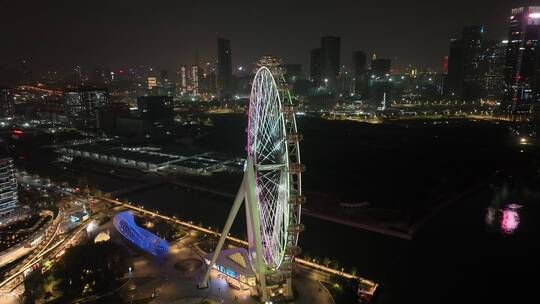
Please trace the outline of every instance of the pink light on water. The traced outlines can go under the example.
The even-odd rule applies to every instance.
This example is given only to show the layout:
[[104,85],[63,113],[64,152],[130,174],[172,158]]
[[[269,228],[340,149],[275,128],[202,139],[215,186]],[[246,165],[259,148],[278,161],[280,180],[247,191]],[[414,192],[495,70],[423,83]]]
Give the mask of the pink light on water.
[[512,208],[502,209],[502,211],[501,228],[502,232],[507,234],[511,234],[518,228],[520,221],[519,213],[514,209]]

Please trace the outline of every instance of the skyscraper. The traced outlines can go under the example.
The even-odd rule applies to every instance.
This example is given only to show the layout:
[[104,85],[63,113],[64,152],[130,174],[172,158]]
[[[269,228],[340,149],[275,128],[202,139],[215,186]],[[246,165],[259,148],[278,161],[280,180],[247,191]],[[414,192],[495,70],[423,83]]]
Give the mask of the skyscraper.
[[15,176],[15,168],[13,164],[13,160],[9,157],[6,143],[0,140],[0,225],[4,225],[10,221],[14,212],[18,205],[18,199],[17,184]]
[[448,65],[447,81],[447,85],[445,87],[445,92],[448,97],[453,98],[460,98],[463,90],[464,57],[462,44],[462,40],[457,38],[452,38],[450,42]]
[[448,72],[448,64],[449,64],[448,60],[449,60],[448,56],[444,56],[443,59],[443,65],[442,63],[443,70],[443,74],[447,74]]
[[506,55],[506,65],[505,78],[507,93],[504,106],[508,109],[515,110],[517,106],[539,100],[540,68],[539,48],[540,24],[540,7],[521,7],[512,9],[509,24],[508,43]]
[[480,83],[481,73],[480,69],[482,53],[483,26],[473,26],[465,26],[462,33],[463,53],[464,57],[463,80],[463,87],[462,98],[467,101],[475,100],[481,97],[481,85]]
[[377,77],[384,77],[389,74],[390,74],[391,68],[391,59],[376,58],[371,61],[371,68],[372,74],[376,76]]
[[482,88],[482,96],[492,100],[500,100],[504,89],[504,80],[505,62],[507,45],[508,41],[484,41],[483,43],[482,52],[480,84]]
[[216,75],[214,71],[204,71],[199,85],[201,93],[206,94],[215,94],[216,88]]
[[180,67],[179,76],[179,82],[180,90],[182,93],[186,93],[187,91],[188,82],[187,73],[187,69],[185,65],[183,65]]
[[22,80],[21,78],[23,84],[32,84],[33,82],[33,78],[31,69],[29,61],[25,59],[23,59],[20,63],[20,70],[22,78]]
[[285,74],[285,78],[286,82],[290,84],[294,84],[297,80],[306,78],[302,75],[302,69],[301,64],[294,64],[288,63],[290,64],[284,64]]
[[321,84],[321,48],[317,48],[312,50],[311,49],[310,58],[310,77],[313,82],[314,87],[319,87]]
[[353,53],[353,75],[356,76],[362,75],[367,69],[367,56],[365,52],[359,51],[357,51]]
[[334,36],[326,36],[321,39],[321,78],[325,87],[331,91],[335,91],[337,84],[337,79],[339,75],[340,67],[340,37]]
[[148,77],[147,80],[147,85],[148,89],[152,89],[154,87],[158,85],[157,78],[155,77]]
[[79,118],[84,120],[84,124],[91,124],[96,117],[96,113],[107,108],[109,104],[109,93],[107,89],[87,88],[81,88],[77,89],[69,89],[64,91],[64,104],[66,113],[70,118],[75,119]]
[[0,116],[3,117],[9,117],[14,115],[14,107],[11,90],[9,88],[5,87],[0,87]]
[[232,93],[232,71],[231,48],[231,44],[230,40],[222,38],[218,38],[218,64],[217,85],[218,95],[220,99],[225,100],[230,100]]
[[462,33],[461,38],[455,38],[450,40],[450,45],[448,63],[448,71],[446,93],[449,97],[471,101],[480,98],[481,88],[480,82],[481,74],[480,68],[482,56],[482,40],[484,31],[482,26],[477,26],[473,25],[464,27]]
[[353,72],[352,70],[354,82],[353,93],[359,95],[365,95],[367,88],[367,54],[361,51],[357,51],[353,53]]
[[75,87],[79,87],[83,85],[83,78],[81,66],[77,65],[73,67],[72,85]]
[[200,83],[200,79],[199,78],[201,73],[200,72],[200,67],[197,65],[192,65],[191,72],[192,93],[194,95],[198,95],[200,92],[199,87]]
[[168,70],[161,70],[160,72],[158,81],[160,85],[161,84],[168,83],[169,81],[169,74]]
[[280,58],[275,56],[269,55],[265,55],[260,58],[256,63],[256,69],[260,69],[259,68],[264,66],[268,68],[273,75],[278,77],[275,77],[277,82],[281,82],[281,78],[285,73],[286,72],[283,66],[283,60]]

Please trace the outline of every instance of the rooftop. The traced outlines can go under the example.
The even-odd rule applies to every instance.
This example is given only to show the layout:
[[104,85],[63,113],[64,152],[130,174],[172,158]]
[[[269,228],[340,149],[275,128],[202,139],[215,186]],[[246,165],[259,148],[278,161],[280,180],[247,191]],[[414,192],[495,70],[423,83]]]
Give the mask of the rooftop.
[[[234,247],[236,248],[226,249],[221,251],[216,262],[216,264],[220,265],[224,267],[237,273],[243,274],[247,277],[252,277],[256,276],[251,266],[249,257],[248,252],[245,248],[239,247]],[[209,253],[204,258],[208,260],[211,260],[213,256],[213,253]]]

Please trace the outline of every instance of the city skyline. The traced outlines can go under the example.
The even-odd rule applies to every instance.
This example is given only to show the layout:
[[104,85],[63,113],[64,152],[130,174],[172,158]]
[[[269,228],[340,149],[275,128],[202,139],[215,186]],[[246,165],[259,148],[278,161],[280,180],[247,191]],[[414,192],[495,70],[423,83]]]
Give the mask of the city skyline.
[[[376,53],[379,58],[391,58],[398,68],[411,64],[421,69],[431,68],[437,71],[442,70],[443,57],[448,55],[448,39],[459,35],[463,27],[469,25],[484,25],[487,38],[499,40],[507,38],[507,18],[512,7],[533,4],[533,1],[477,1],[473,4],[455,0],[451,4],[433,3],[421,0],[415,8],[394,0],[380,3],[330,3],[298,2],[281,5],[277,1],[272,8],[241,2],[223,4],[217,3],[208,4],[192,3],[183,5],[164,1],[158,3],[149,11],[144,2],[134,1],[111,4],[96,0],[91,3],[68,3],[59,7],[53,3],[28,5],[13,3],[7,4],[1,19],[14,26],[4,27],[1,33],[9,43],[2,49],[0,65],[11,67],[25,58],[36,71],[60,67],[69,68],[78,64],[88,67],[101,66],[116,68],[146,64],[174,71],[179,65],[195,63],[197,57],[203,62],[216,60],[216,38],[225,37],[232,41],[233,55],[233,66],[250,65],[262,55],[269,54],[283,58],[286,63],[301,63],[305,73],[309,69],[309,52],[320,44],[320,38],[329,35],[341,36],[341,50],[342,64],[350,66],[353,51],[363,51],[369,56]],[[268,32],[268,26],[279,13],[279,21],[272,25],[274,31]],[[262,41],[254,40],[260,34]],[[42,42],[35,46],[36,39]]]
[[0,304],[31,303],[139,303],[330,304],[473,303],[525,303],[534,296],[533,278],[539,268],[540,185],[540,0],[366,1],[171,1],[112,0],[76,1],[53,0],[34,3],[2,2],[0,64]]

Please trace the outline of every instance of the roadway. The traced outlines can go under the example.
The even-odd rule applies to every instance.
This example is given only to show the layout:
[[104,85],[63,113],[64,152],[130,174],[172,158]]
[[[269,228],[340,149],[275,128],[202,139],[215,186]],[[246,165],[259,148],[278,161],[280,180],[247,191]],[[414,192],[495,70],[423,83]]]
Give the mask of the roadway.
[[[25,259],[20,262],[6,274],[0,284],[0,303],[14,303],[19,295],[15,292],[24,281],[26,277],[25,273],[40,262],[56,255],[72,244],[75,239],[88,225],[96,216],[96,214],[82,223],[75,229],[64,235],[60,233],[61,222],[66,218],[64,213],[60,212],[47,229],[44,238],[40,243]],[[57,186],[43,181],[41,179],[35,178],[26,175],[24,176],[18,176],[18,181],[23,184],[27,184],[34,187],[46,188],[50,190],[67,194],[74,194],[64,190]]]

